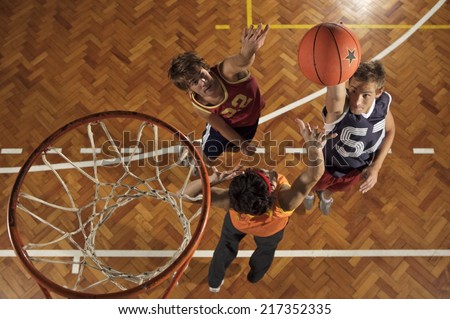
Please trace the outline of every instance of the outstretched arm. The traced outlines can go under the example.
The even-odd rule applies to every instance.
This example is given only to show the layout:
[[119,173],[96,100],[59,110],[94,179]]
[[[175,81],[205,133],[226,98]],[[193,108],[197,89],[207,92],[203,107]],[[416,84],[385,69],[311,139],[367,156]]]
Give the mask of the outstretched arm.
[[[311,129],[308,123],[305,124],[302,120],[296,119],[299,130],[305,141],[306,154],[303,158],[307,168],[295,179],[290,188],[288,187],[280,190],[278,200],[282,209],[287,211],[296,209],[303,201],[305,197],[311,190],[324,173],[324,161],[322,149],[325,141],[327,137],[324,132],[318,132],[317,128]],[[332,138],[336,136],[335,134],[327,138]]]
[[374,160],[370,166],[365,168],[362,172],[361,175],[363,182],[360,186],[360,192],[365,193],[374,187],[377,182],[378,174],[387,155],[392,145],[394,139],[395,133],[395,124],[394,119],[391,112],[389,110],[386,117],[386,134],[382,145],[378,150]]
[[224,121],[224,119],[216,114],[212,113],[207,113],[203,111],[197,110],[196,109],[196,113],[203,118],[216,130],[224,137],[229,141],[231,141],[236,145],[240,147],[242,152],[246,155],[250,156],[254,154],[257,148],[251,144],[243,138],[236,132],[234,128]]
[[335,86],[327,87],[326,96],[325,106],[327,111],[327,114],[325,119],[325,123],[331,123],[337,120],[341,116],[344,111],[345,104],[346,100],[346,91],[345,82]]
[[222,73],[227,80],[236,81],[240,79],[246,75],[248,69],[252,64],[255,58],[255,54],[263,45],[270,26],[268,25],[263,29],[261,22],[256,29],[252,26],[244,28],[241,41],[242,43],[240,51],[238,54],[225,58],[222,64]]
[[[233,170],[229,171],[219,172],[216,167],[212,167],[213,173],[209,177],[211,188],[211,204],[216,207],[222,208],[226,210],[229,209],[230,203],[228,193],[228,189],[218,188],[220,187],[213,187],[220,184],[225,181],[230,180],[242,172],[240,172],[241,167],[237,165]],[[198,196],[202,191],[202,183],[201,179],[197,179],[188,183],[186,187],[182,193],[181,189],[178,193],[184,196],[185,200],[193,202],[189,198],[194,198]]]

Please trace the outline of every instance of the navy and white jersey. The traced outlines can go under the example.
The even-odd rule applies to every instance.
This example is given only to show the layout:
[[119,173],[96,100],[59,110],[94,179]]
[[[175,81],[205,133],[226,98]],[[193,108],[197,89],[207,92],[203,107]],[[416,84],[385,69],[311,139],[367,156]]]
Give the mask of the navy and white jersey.
[[[387,92],[383,92],[380,97],[375,100],[368,113],[357,115],[351,113],[348,103],[346,104],[344,113],[334,122],[325,124],[325,131],[339,134],[336,138],[328,140],[323,150],[325,161],[325,169],[335,177],[341,177],[355,169],[362,170],[371,164],[375,156],[375,153],[383,142],[385,135],[386,116],[389,110],[392,98]],[[328,111],[324,106],[323,113],[324,119]]]

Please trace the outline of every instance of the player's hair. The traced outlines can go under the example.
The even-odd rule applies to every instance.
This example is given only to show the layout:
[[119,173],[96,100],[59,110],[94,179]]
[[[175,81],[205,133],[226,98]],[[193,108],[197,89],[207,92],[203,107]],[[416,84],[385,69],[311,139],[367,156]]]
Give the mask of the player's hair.
[[261,176],[251,169],[247,169],[244,174],[236,176],[231,182],[229,188],[229,195],[231,208],[240,213],[244,213],[257,216],[265,213],[272,208],[275,200],[274,195],[269,193],[268,185]]
[[383,66],[380,60],[372,60],[374,61],[362,62],[356,71],[351,78],[361,82],[375,82],[377,85],[377,89],[381,89],[384,85],[385,79],[385,71]]
[[168,71],[168,75],[169,79],[173,82],[175,86],[184,91],[187,91],[189,88],[189,81],[193,78],[198,75],[200,69],[204,68],[209,71],[210,66],[206,63],[204,59],[199,57],[195,52],[185,52],[175,57],[171,62],[170,67]]

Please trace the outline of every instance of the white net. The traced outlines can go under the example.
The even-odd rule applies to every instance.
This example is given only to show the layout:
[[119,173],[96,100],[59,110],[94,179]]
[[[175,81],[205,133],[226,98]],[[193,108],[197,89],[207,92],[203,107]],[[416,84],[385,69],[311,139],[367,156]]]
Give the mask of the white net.
[[145,283],[159,275],[177,260],[192,240],[192,229],[199,226],[198,216],[203,213],[202,208],[189,202],[201,200],[201,195],[197,198],[188,198],[183,195],[185,187],[197,169],[195,161],[185,160],[193,156],[192,151],[169,130],[147,122],[128,119],[106,119],[91,123],[65,134],[44,151],[25,177],[18,196],[16,215],[23,246],[34,266],[48,279],[56,284],[71,290],[97,294],[110,293],[119,290],[123,291]]

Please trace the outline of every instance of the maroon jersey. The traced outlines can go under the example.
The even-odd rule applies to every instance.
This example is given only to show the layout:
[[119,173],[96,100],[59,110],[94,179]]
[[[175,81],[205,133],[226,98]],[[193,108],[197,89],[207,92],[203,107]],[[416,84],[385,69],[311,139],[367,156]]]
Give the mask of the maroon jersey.
[[195,93],[191,93],[190,98],[194,107],[204,112],[213,113],[218,115],[224,119],[231,127],[238,127],[251,126],[257,124],[262,110],[265,105],[265,101],[261,95],[256,79],[250,74],[238,81],[234,82],[227,81],[221,74],[219,64],[211,68],[211,75],[217,80],[224,90],[224,98],[222,102],[216,105],[204,105],[195,99]]

